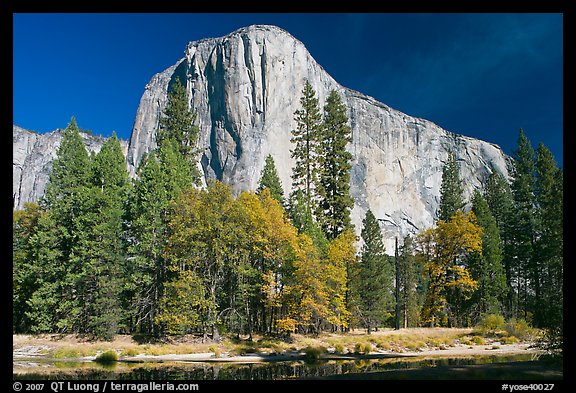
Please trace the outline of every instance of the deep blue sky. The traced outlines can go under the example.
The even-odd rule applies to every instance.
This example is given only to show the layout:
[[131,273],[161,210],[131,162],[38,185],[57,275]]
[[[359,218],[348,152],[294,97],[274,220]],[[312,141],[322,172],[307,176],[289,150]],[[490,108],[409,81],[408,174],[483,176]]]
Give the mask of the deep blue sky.
[[563,144],[562,101],[563,20],[561,14],[13,14],[13,39],[13,123],[42,133],[65,127],[74,115],[80,127],[108,137],[114,130],[122,139],[129,139],[134,118],[144,88],[154,74],[167,68],[181,58],[187,42],[203,38],[223,36],[241,27],[253,24],[272,24],[282,27],[304,43],[316,61],[342,85],[365,93],[392,107],[410,115],[430,120],[450,131],[498,144],[510,155],[516,147],[519,129],[523,128],[535,149],[541,141],[550,149],[561,165]]

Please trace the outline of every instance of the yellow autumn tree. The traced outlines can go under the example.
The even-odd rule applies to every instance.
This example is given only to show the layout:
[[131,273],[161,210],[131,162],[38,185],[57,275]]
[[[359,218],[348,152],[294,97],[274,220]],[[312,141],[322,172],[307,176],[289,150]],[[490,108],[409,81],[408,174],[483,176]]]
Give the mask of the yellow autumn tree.
[[462,322],[460,312],[463,303],[477,287],[477,282],[473,280],[466,264],[466,256],[472,252],[480,252],[482,247],[482,229],[476,222],[476,218],[473,212],[464,213],[458,210],[448,222],[440,220],[435,228],[425,230],[418,235],[419,258],[423,264],[428,280],[428,286],[424,303],[421,313],[421,321],[432,326],[442,325],[447,326],[461,326]]
[[338,330],[342,330],[348,327],[350,319],[350,312],[347,307],[347,293],[348,289],[347,285],[348,281],[347,272],[349,266],[356,263],[356,249],[355,247],[356,237],[352,230],[348,229],[343,232],[330,242],[328,247],[325,270],[325,274],[327,281],[327,287],[328,295],[330,300],[329,305],[330,314],[326,320]]

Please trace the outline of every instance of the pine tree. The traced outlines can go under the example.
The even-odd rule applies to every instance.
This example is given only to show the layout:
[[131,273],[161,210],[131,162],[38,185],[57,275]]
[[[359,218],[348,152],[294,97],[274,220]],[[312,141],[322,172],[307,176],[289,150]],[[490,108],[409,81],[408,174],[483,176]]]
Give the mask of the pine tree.
[[563,320],[563,182],[562,171],[557,165],[551,152],[541,143],[537,149],[536,170],[536,178],[537,226],[537,234],[534,247],[535,257],[541,263],[541,297],[536,300],[536,309],[541,326],[546,327],[561,328]]
[[74,117],[62,134],[62,140],[57,153],[57,157],[52,164],[52,169],[46,189],[45,195],[41,202],[41,206],[58,218],[59,224],[62,228],[64,237],[60,240],[64,259],[69,255],[74,243],[74,218],[79,215],[80,199],[89,181],[90,171],[90,158],[84,144]]
[[176,142],[180,154],[184,157],[191,167],[194,184],[199,184],[200,180],[200,173],[196,164],[196,157],[198,152],[195,146],[199,136],[199,127],[194,124],[197,114],[190,109],[185,86],[181,84],[180,79],[177,77],[174,82],[169,85],[171,89],[168,94],[168,100],[159,123],[159,128],[157,134],[157,139],[158,147],[161,148],[165,141],[172,140]]
[[438,215],[438,219],[445,222],[449,221],[456,212],[462,210],[464,206],[463,195],[463,190],[462,183],[459,176],[459,171],[455,156],[453,152],[449,152],[448,159],[443,168],[440,195],[440,202]]
[[265,188],[270,189],[270,195],[275,199],[283,206],[285,202],[284,199],[284,193],[280,179],[272,156],[268,155],[265,160],[265,165],[261,173],[259,184],[257,191],[259,195]]
[[129,180],[124,156],[118,139],[115,134],[105,142],[98,154],[94,158],[92,164],[92,176],[93,204],[90,210],[94,215],[84,223],[91,230],[87,239],[85,259],[86,275],[91,284],[92,300],[84,306],[89,310],[87,328],[90,333],[100,338],[111,339],[119,329],[124,315],[121,302],[121,291],[124,284],[126,251],[126,245],[124,233],[124,222],[126,214],[126,201],[129,190]]
[[333,89],[327,99],[324,109],[324,120],[320,135],[318,147],[319,177],[317,192],[319,200],[316,216],[327,238],[334,239],[344,230],[350,228],[350,211],[354,204],[350,194],[350,175],[352,154],[346,150],[346,145],[352,142],[351,129],[347,123],[346,107],[342,102],[340,95]]
[[62,135],[62,140],[52,165],[52,169],[41,206],[48,211],[49,217],[43,220],[38,235],[39,247],[48,247],[52,249],[39,249],[35,252],[41,255],[50,255],[46,260],[38,260],[42,278],[37,291],[32,295],[30,316],[35,326],[34,331],[50,331],[77,332],[84,333],[83,306],[85,291],[83,284],[83,264],[77,252],[84,247],[84,241],[87,231],[83,224],[90,195],[90,158],[80,135],[76,122],[73,117]]
[[482,234],[482,250],[471,254],[468,263],[472,278],[478,283],[478,287],[471,299],[473,315],[473,324],[475,325],[482,314],[501,314],[501,306],[506,294],[506,277],[502,263],[502,246],[499,232],[496,222],[489,209],[487,202],[477,190],[472,198],[472,210],[476,216],[478,224],[483,229]]
[[504,310],[504,314],[508,319],[517,317],[517,310],[518,276],[519,272],[515,255],[515,250],[512,231],[514,216],[514,204],[512,195],[508,181],[499,173],[493,170],[488,179],[485,188],[484,196],[497,225],[502,243],[502,262],[506,277],[506,283],[507,291]]
[[372,212],[368,210],[363,221],[363,226],[361,234],[364,243],[362,249],[359,274],[360,278],[359,294],[361,301],[361,310],[364,322],[367,329],[367,333],[370,334],[373,328],[377,328],[387,317],[388,311],[392,304],[393,269],[385,253],[385,249],[379,224]]
[[315,187],[317,180],[318,163],[317,154],[322,125],[322,119],[316,94],[309,81],[306,81],[300,98],[301,108],[295,112],[296,127],[292,132],[291,142],[294,144],[294,148],[291,152],[291,157],[295,160],[295,164],[293,168],[292,181],[293,194],[301,190],[303,194],[305,202],[313,212],[316,201],[316,194]]
[[314,244],[319,250],[320,254],[324,255],[327,249],[328,241],[321,228],[314,220],[311,208],[306,202],[304,192],[300,190],[298,190],[292,194],[289,213],[292,223],[299,233],[308,235],[312,239]]
[[418,326],[418,318],[421,296],[417,290],[423,286],[420,280],[423,275],[420,267],[417,263],[414,253],[414,243],[412,237],[407,235],[399,249],[399,255],[400,297],[400,308],[402,316],[402,327],[405,328]]
[[130,203],[130,229],[131,245],[129,249],[133,262],[130,271],[130,279],[129,289],[132,299],[130,307],[136,331],[143,333],[159,334],[154,319],[158,313],[161,291],[164,278],[163,239],[165,232],[165,213],[169,200],[164,184],[164,177],[155,153],[142,157],[137,173],[138,177],[134,184],[133,194]]
[[513,181],[511,186],[514,202],[512,234],[515,249],[514,252],[519,271],[518,277],[519,305],[525,319],[528,317],[528,313],[534,311],[532,304],[533,298],[531,294],[534,293],[536,299],[540,297],[539,273],[540,273],[539,263],[534,257],[535,227],[535,202],[534,198],[535,184],[535,155],[529,140],[521,128],[519,135],[517,149],[514,153],[513,170]]

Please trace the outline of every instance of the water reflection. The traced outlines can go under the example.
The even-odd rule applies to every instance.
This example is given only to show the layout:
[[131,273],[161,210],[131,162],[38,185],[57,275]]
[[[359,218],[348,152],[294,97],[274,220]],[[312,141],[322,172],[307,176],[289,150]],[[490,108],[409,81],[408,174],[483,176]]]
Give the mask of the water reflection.
[[126,380],[278,380],[300,378],[315,378],[338,374],[363,373],[391,370],[492,363],[515,361],[531,361],[531,354],[510,356],[485,356],[450,358],[398,358],[371,360],[342,360],[320,361],[309,363],[301,361],[241,364],[235,363],[207,363],[189,362],[145,363],[114,363],[102,365],[92,362],[49,362],[37,363],[13,362],[13,379],[83,379],[92,380],[103,379]]

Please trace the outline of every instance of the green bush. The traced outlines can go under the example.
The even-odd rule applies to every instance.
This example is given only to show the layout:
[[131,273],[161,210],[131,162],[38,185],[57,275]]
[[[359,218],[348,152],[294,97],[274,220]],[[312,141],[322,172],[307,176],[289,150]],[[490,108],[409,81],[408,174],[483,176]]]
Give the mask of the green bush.
[[482,337],[478,336],[475,336],[471,338],[471,340],[474,344],[481,345],[485,345],[486,343],[486,342]]
[[342,353],[344,352],[344,348],[343,344],[339,343],[338,343],[334,345],[335,349],[335,352],[338,353]]
[[110,350],[103,353],[102,353],[96,357],[95,361],[101,363],[106,363],[117,362],[118,360],[118,355],[114,350]]
[[504,329],[506,325],[504,317],[500,315],[496,314],[488,314],[483,316],[480,320],[478,325],[479,329],[482,333],[489,333],[493,334],[497,331]]
[[361,343],[359,342],[355,344],[355,352],[359,354],[367,354],[371,352],[372,348],[372,347],[371,343]]
[[322,355],[323,354],[327,352],[326,348],[322,347],[309,347],[311,346],[304,348],[305,358],[306,360],[310,361],[319,360]]

